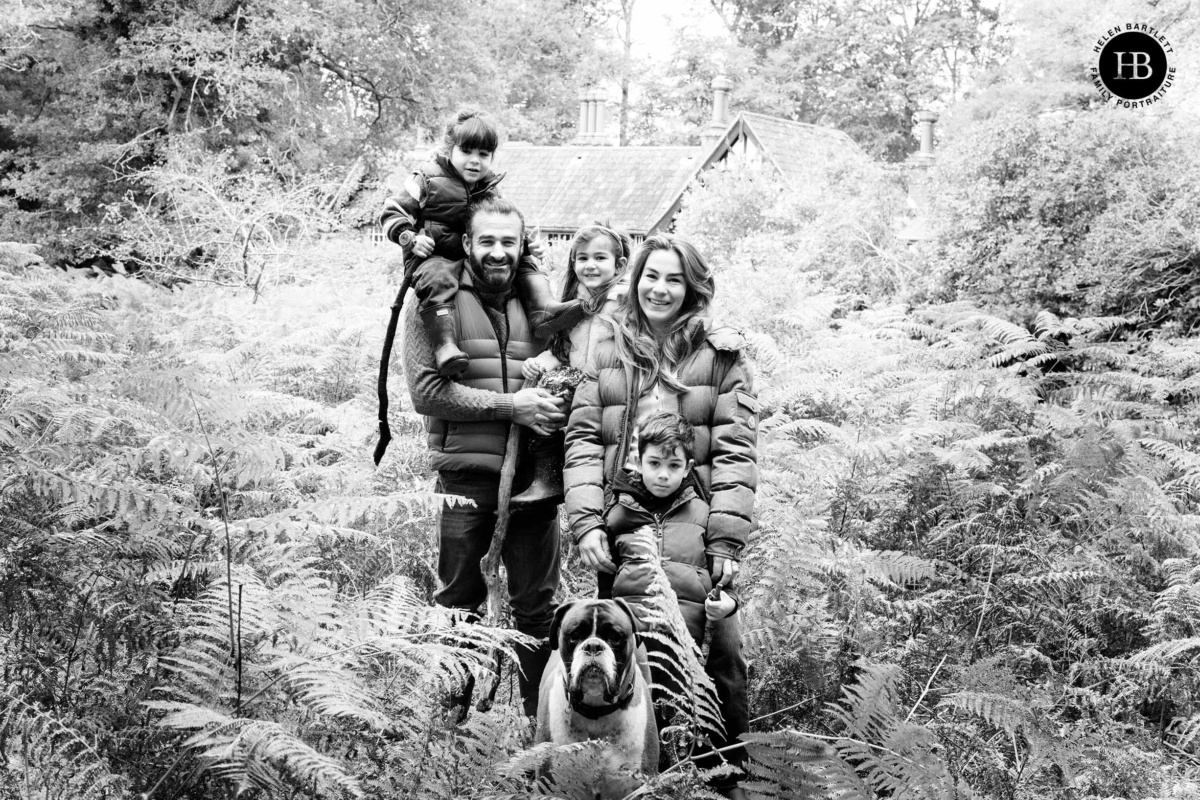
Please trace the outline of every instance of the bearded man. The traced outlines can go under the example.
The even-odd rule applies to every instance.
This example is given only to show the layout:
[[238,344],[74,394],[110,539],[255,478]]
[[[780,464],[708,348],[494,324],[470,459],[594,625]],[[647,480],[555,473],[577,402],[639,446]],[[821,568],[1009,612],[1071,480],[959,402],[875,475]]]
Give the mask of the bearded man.
[[[454,301],[459,345],[470,358],[467,370],[451,378],[439,375],[431,342],[414,303],[404,307],[403,365],[414,409],[425,416],[432,466],[438,473],[438,492],[473,500],[474,506],[445,504],[440,513],[438,570],[441,587],[433,596],[437,604],[474,616],[486,599],[486,586],[479,566],[494,533],[501,471],[510,423],[516,423],[545,437],[566,424],[565,403],[544,389],[523,388],[522,363],[543,350],[525,315],[514,277],[524,238],[524,218],[514,204],[501,198],[487,197],[471,207],[463,243],[468,258],[458,264],[459,289]],[[539,639],[547,639],[554,615],[553,596],[559,581],[559,530],[556,503],[549,502],[513,508],[502,554],[507,573],[509,598],[517,630]],[[521,674],[519,681],[525,714],[536,715],[539,683],[550,653],[548,642],[532,649],[519,647]],[[464,708],[470,704],[469,685],[451,700]]]

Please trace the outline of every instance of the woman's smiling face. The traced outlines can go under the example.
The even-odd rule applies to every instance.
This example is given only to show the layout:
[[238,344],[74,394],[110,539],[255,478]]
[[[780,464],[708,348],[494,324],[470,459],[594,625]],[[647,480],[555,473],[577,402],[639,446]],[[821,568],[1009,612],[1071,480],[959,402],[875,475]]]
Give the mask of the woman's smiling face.
[[671,250],[654,250],[647,258],[636,288],[640,307],[652,329],[660,333],[668,330],[679,314],[687,294],[687,289],[683,267],[677,254]]

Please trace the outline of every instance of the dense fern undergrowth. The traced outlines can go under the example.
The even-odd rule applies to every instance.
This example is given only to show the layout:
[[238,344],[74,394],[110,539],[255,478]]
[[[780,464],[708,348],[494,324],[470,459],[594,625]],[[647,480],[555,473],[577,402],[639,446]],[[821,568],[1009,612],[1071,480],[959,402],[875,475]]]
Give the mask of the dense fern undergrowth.
[[[392,797],[583,796],[584,787],[535,781],[508,657],[494,706],[450,726],[441,700],[469,672],[483,676],[518,640],[508,629],[460,624],[430,606],[436,565],[435,495],[420,421],[409,409],[401,375],[392,375],[393,443],[379,470],[372,466],[375,360],[396,276],[384,250],[325,244],[298,251],[265,292],[196,286],[170,291],[125,278],[87,279],[31,268],[0,275],[0,528],[0,637],[7,690],[0,697],[0,797]],[[745,640],[752,667],[752,796],[773,798],[1190,797],[1198,792],[1200,601],[1200,456],[1196,451],[1200,348],[1193,339],[1130,340],[1123,319],[1060,319],[1044,312],[1030,330],[961,304],[915,307],[857,303],[827,292],[818,275],[783,275],[731,257],[720,262],[718,315],[748,331],[762,399],[760,528],[744,564]],[[698,797],[696,776],[681,768],[654,781],[647,796]],[[572,555],[561,593],[585,593],[591,584]],[[761,288],[794,286],[785,301]]]

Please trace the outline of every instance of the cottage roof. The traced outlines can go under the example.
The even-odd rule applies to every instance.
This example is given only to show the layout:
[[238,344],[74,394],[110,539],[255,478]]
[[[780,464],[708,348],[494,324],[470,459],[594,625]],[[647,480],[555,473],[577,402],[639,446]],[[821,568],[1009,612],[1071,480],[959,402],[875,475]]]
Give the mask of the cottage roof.
[[680,208],[684,194],[698,173],[723,159],[743,139],[761,149],[764,161],[773,166],[786,181],[803,182],[814,160],[836,153],[866,155],[850,137],[835,129],[748,112],[739,113],[716,141],[702,146],[645,146],[623,147],[596,145],[540,146],[510,142],[499,151],[493,168],[506,174],[500,190],[522,210],[529,225],[550,232],[571,232],[592,221],[603,220],[636,236],[644,236],[668,226]]
[[837,129],[793,121],[757,113],[742,112],[732,125],[723,140],[728,141],[730,132],[736,132],[740,122],[744,132],[759,143],[765,155],[786,181],[800,182],[808,178],[808,168],[816,158],[828,157],[835,154],[866,158],[865,152],[848,135]]
[[699,147],[539,146],[508,144],[498,153],[494,169],[507,173],[500,187],[504,195],[520,207],[529,224],[550,231],[571,231],[598,219],[637,235],[645,235],[654,229],[684,192],[700,168],[706,151]]

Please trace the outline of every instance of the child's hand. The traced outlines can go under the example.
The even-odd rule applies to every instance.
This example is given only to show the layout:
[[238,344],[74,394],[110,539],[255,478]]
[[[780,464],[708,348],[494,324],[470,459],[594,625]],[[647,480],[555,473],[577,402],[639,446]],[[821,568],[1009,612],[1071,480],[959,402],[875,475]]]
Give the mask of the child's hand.
[[545,255],[545,249],[543,241],[540,236],[540,228],[534,228],[531,232],[528,241],[527,248],[528,254],[535,258],[540,259]]
[[552,352],[547,350],[535,357],[527,360],[523,363],[522,372],[524,377],[528,380],[535,380],[542,374],[561,366],[561,362]]
[[722,591],[717,587],[706,597],[704,606],[707,619],[711,621],[716,621],[727,618],[736,611],[737,603],[733,597]]
[[543,368],[538,362],[536,358],[531,358],[524,361],[522,367],[522,374],[525,379],[530,382],[534,381],[544,372]]
[[417,234],[414,240],[412,250],[413,254],[419,258],[426,258],[432,254],[434,250],[434,240],[425,234]]

